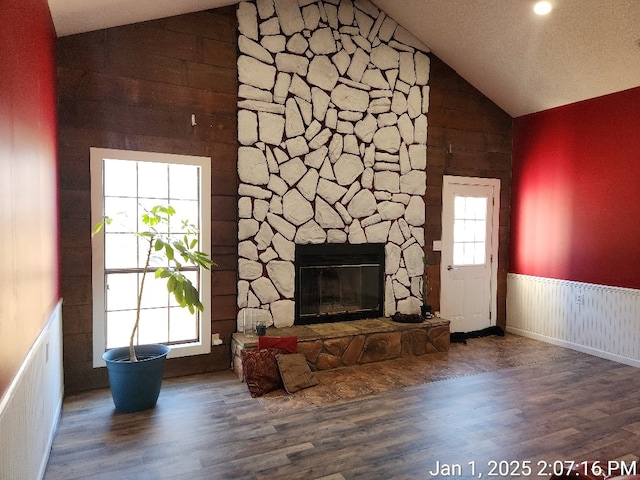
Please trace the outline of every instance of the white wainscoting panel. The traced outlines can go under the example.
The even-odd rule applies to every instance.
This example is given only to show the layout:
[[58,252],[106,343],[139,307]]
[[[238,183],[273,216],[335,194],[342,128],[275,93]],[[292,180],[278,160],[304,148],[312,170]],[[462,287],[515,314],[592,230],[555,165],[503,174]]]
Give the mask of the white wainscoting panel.
[[599,285],[514,274],[509,274],[507,284],[507,331],[563,346],[622,363],[640,367],[640,290]]
[[62,337],[61,302],[58,302],[43,330],[34,343],[15,378],[0,400],[0,480],[34,480],[43,479],[50,450],[61,411],[63,395]]

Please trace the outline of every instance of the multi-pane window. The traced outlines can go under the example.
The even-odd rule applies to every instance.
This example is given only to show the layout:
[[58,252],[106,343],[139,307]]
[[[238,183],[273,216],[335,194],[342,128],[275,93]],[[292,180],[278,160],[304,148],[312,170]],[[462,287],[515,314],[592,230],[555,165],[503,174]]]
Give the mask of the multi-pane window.
[[471,265],[482,265],[486,263],[487,239],[487,197],[455,196],[454,203],[453,259],[453,263],[460,266]]
[[[171,205],[176,211],[163,233],[180,236],[184,218],[197,227],[200,233],[198,249],[206,253],[210,251],[210,167],[209,158],[91,148],[92,199],[92,215],[94,224],[106,216],[113,220],[104,227],[104,233],[93,237],[94,366],[102,365],[101,356],[106,349],[127,345],[135,319],[138,294],[147,253],[146,240],[134,234],[147,228],[140,221],[141,214],[155,205]],[[168,293],[165,279],[156,279],[152,273],[146,276],[136,344],[163,343],[173,346],[172,357],[210,352],[208,339],[210,335],[210,274],[192,266],[184,266],[184,272],[197,287],[205,310],[194,314],[178,306],[173,296]],[[151,270],[164,265],[160,259],[151,258]]]

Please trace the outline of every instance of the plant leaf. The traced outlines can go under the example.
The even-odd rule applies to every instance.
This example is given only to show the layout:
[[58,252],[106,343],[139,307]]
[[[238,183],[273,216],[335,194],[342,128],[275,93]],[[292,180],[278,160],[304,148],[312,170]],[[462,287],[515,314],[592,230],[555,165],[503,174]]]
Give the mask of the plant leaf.
[[184,306],[184,296],[182,287],[178,284],[177,284],[175,289],[173,290],[174,296],[177,302],[180,306]]
[[170,276],[168,280],[167,281],[167,288],[168,292],[173,292],[175,289],[176,285],[176,281],[174,276]]
[[94,236],[102,230],[104,226],[104,222],[99,222],[94,228],[92,231],[92,236]]

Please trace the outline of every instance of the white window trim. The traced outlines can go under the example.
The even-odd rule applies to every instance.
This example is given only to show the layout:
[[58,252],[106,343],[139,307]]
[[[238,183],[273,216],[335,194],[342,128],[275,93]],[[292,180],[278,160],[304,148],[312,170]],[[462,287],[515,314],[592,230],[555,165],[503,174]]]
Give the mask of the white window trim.
[[[200,250],[210,255],[211,237],[210,227],[211,211],[211,158],[205,157],[99,148],[90,147],[91,184],[91,226],[95,225],[103,220],[103,159],[109,159],[197,165],[201,167],[200,184],[201,201],[200,238]],[[106,345],[104,264],[104,235],[95,235],[92,239],[92,285],[93,307],[93,368],[106,366],[102,356]],[[200,341],[181,345],[172,345],[168,358],[179,357],[211,353],[211,274],[205,271],[201,276],[202,280],[200,290],[201,301],[205,309],[200,314]]]

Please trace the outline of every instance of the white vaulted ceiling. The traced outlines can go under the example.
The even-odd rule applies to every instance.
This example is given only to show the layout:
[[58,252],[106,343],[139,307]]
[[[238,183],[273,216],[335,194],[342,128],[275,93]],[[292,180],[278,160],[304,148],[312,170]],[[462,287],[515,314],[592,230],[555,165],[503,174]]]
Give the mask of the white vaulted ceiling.
[[[376,5],[410,31],[425,44],[441,59],[513,117],[640,86],[640,0],[554,0],[554,10],[543,18],[533,14],[533,0],[372,0]],[[62,36],[239,3],[232,0],[48,0],[57,34]]]

